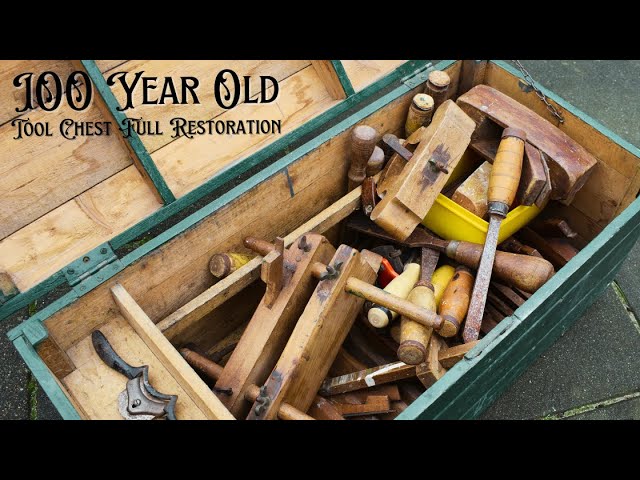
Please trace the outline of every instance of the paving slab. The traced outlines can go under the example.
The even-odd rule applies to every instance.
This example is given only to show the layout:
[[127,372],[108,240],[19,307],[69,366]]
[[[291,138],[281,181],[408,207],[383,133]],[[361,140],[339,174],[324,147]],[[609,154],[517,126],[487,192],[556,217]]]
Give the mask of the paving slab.
[[630,318],[611,286],[605,292],[569,330],[522,374],[514,383],[482,416],[486,419],[534,419],[559,411],[565,411],[578,406],[590,404],[608,398],[612,398],[640,389],[640,333]]
[[22,321],[22,318],[12,318],[0,322],[0,420],[19,419],[29,419],[29,396],[27,390],[27,385],[29,377],[29,372],[19,355],[6,335],[8,331],[12,329]]
[[640,419],[640,398],[635,398],[592,410],[592,411],[566,418],[566,420],[635,420]]
[[640,111],[637,107],[637,101],[640,84],[640,60],[523,60],[522,63],[536,81],[577,107],[634,145],[640,145],[640,131],[637,127],[640,116]]
[[623,292],[626,299],[630,307],[636,318],[640,319],[640,242],[636,242],[635,246],[631,250],[628,258],[623,264],[616,278],[618,284]]

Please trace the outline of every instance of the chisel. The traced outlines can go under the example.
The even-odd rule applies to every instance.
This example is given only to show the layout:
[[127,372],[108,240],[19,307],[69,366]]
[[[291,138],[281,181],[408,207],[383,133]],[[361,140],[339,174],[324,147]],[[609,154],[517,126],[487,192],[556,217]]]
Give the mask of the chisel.
[[506,128],[503,132],[501,141],[494,161],[489,180],[488,197],[489,226],[482,255],[476,277],[463,333],[463,341],[467,343],[478,339],[497,247],[500,226],[515,198],[521,174],[526,136],[524,131],[513,128]]
[[[413,321],[402,316],[400,328],[400,344],[397,351],[398,359],[403,362],[412,365],[417,365],[425,361],[428,346],[433,329]],[[420,274],[419,280],[409,294],[407,300],[423,308],[436,312],[436,305],[434,291],[434,286],[430,280],[437,264],[439,257],[439,252],[423,247],[421,259]]]
[[[347,227],[362,233],[404,246],[412,248],[425,247],[432,248],[444,253],[450,258],[470,268],[477,269],[481,260],[483,249],[481,244],[454,240],[446,241],[432,236],[423,227],[417,227],[411,235],[404,241],[397,241],[364,215],[352,215],[347,222]],[[555,273],[553,265],[543,258],[539,257],[498,251],[495,255],[495,261],[493,267],[493,274],[499,279],[521,290],[532,293],[538,289]]]
[[359,125],[353,129],[351,136],[351,150],[350,167],[348,173],[348,190],[350,191],[356,188],[362,183],[366,176],[366,170],[368,161],[373,153],[376,145],[377,133],[375,129],[366,125]]

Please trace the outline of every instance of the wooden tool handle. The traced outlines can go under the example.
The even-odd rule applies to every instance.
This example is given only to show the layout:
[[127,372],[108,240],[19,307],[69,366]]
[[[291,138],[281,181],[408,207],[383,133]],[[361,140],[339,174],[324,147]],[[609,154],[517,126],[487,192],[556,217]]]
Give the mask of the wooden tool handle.
[[246,237],[243,242],[246,248],[256,252],[260,255],[265,256],[276,248],[274,244],[265,240],[254,237]]
[[[526,135],[524,131],[516,129],[508,128],[505,129],[491,170],[491,174],[489,179],[488,194],[489,209],[490,213],[501,213],[498,211],[493,211],[490,204],[494,201],[510,207],[514,200],[517,192],[521,174],[524,151],[524,143],[526,139]],[[502,216],[507,216],[505,212]]]
[[377,136],[376,130],[369,126],[363,125],[359,125],[353,129],[351,137],[351,160],[348,176],[349,181],[348,186],[349,191],[359,186],[365,178],[367,163],[374,150]]
[[443,265],[435,270],[432,276],[431,281],[434,287],[434,296],[436,305],[436,309],[440,305],[443,297],[444,292],[447,286],[455,274],[455,268],[450,265]]
[[369,177],[374,176],[381,171],[384,165],[385,159],[385,155],[383,149],[375,145],[373,152],[367,162],[366,171],[366,176]]
[[346,292],[366,299],[406,317],[421,324],[435,329],[439,329],[442,323],[442,318],[434,312],[427,310],[416,305],[403,298],[398,297],[382,290],[368,283],[353,277],[348,277],[345,287]]
[[[555,272],[552,264],[543,258],[497,251],[495,257],[493,268],[493,274],[498,278],[526,292],[533,293],[543,285]],[[471,268],[478,268],[483,250],[483,245],[471,243],[451,241],[446,250],[447,256]]]
[[440,314],[443,319],[443,325],[441,335],[447,337],[455,336],[466,316],[469,305],[474,282],[474,276],[467,267],[459,266],[456,270],[455,274],[451,281],[445,290],[442,301],[440,305]]
[[[405,300],[419,279],[420,269],[420,265],[413,263],[409,263],[405,268],[402,274],[401,274],[388,283],[383,291],[403,299]],[[383,328],[391,321],[397,317],[398,313],[390,310],[385,305],[381,306],[375,305],[369,310],[368,315],[369,322],[376,328]]]
[[250,261],[252,257],[244,254],[236,253],[220,253],[212,256],[209,265],[209,269],[213,276],[221,279],[226,277]]
[[[415,322],[403,316],[401,320],[400,340],[400,344],[397,351],[398,359],[403,362],[410,365],[417,365],[424,362],[426,358],[427,350],[433,329]],[[427,310],[434,312],[436,311],[436,306],[434,292],[431,288],[419,284],[411,290],[407,299],[411,303]]]

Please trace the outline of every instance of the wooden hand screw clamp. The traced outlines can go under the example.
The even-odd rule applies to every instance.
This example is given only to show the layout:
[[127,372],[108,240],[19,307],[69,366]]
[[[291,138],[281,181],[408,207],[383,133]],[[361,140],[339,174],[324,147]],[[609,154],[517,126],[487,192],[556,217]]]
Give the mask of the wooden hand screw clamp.
[[260,385],[265,381],[281,353],[316,284],[317,262],[323,265],[329,262],[335,251],[334,247],[321,235],[309,233],[300,238],[287,249],[282,248],[283,244],[279,238],[275,244],[251,237],[245,239],[245,246],[265,257],[261,274],[267,285],[267,290],[234,351],[219,377],[215,387],[222,390],[231,390],[231,395],[219,397],[236,418],[245,416],[250,404],[246,402],[246,391],[252,385]]

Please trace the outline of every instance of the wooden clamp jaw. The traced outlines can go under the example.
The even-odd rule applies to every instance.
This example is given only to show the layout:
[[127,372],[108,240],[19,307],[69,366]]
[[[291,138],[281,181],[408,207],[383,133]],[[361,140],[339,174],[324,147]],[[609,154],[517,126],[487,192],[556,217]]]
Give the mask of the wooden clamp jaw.
[[426,128],[420,144],[407,164],[390,187],[383,199],[373,210],[370,217],[396,239],[404,241],[424,218],[469,144],[476,124],[453,101],[447,100],[436,112],[430,125]]
[[320,386],[327,374],[346,336],[363,306],[364,299],[347,293],[344,288],[348,278],[353,277],[372,285],[375,281],[382,257],[365,250],[360,252],[346,245],[340,245],[329,265],[340,274],[320,281],[314,291],[302,314],[299,318],[282,354],[271,374],[264,385],[263,394],[252,406],[247,419],[276,419],[281,403],[286,403],[304,412],[309,409]]
[[[275,365],[285,346],[317,283],[315,275],[321,273],[334,254],[336,249],[320,234],[308,233],[299,238],[287,249],[280,250],[277,246],[259,239],[247,238],[244,245],[265,256],[265,262],[262,272],[267,284],[267,292],[255,311],[237,346],[226,364],[216,384],[219,389],[232,389],[231,395],[220,395],[221,400],[237,418],[245,418],[250,404],[245,400],[248,387],[252,385],[262,385]],[[280,277],[276,275],[279,271],[283,272]],[[278,287],[278,277],[282,282]]]

